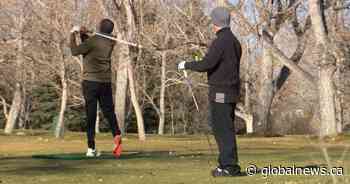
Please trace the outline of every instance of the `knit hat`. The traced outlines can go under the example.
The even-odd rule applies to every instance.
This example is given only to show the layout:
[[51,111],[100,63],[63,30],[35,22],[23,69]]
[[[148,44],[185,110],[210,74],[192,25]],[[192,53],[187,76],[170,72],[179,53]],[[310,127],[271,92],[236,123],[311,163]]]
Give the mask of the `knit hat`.
[[223,27],[222,28],[226,27],[230,27],[230,23],[231,17],[230,13],[226,8],[222,7],[217,7],[211,12],[210,16],[213,24],[219,27]]

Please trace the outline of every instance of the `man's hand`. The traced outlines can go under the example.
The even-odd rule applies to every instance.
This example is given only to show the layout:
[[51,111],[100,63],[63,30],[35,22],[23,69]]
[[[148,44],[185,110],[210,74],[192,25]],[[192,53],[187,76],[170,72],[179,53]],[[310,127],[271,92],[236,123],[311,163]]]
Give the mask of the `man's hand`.
[[81,34],[88,34],[90,31],[84,26],[80,27],[80,30],[79,30]]
[[74,26],[70,32],[73,34],[73,33],[77,33],[80,32],[80,26]]
[[187,69],[185,67],[186,61],[183,61],[178,64],[178,69],[179,71]]

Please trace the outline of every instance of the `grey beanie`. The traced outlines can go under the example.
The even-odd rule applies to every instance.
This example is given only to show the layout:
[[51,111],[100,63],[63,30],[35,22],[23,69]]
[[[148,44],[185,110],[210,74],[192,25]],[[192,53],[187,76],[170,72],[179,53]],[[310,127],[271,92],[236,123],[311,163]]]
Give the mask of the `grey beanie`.
[[212,23],[217,26],[220,27],[224,28],[225,27],[230,27],[230,23],[231,17],[230,13],[227,8],[221,7],[217,7],[211,12],[210,16],[212,20]]

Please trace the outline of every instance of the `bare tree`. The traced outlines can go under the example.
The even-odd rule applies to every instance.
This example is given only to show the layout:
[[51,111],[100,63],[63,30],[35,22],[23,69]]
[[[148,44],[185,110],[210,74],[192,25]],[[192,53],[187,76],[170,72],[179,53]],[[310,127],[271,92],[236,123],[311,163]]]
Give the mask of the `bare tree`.
[[[165,50],[160,52],[161,58],[161,82],[160,91],[159,110],[160,114],[159,115],[159,120],[158,133],[159,135],[163,135],[164,134],[165,120],[165,99],[167,76],[166,77],[167,71],[166,72],[167,62],[167,51]],[[170,17],[166,17],[164,21],[165,23],[163,24],[165,28],[164,33],[165,31],[165,38],[163,41],[162,48],[166,48],[168,46],[169,38],[169,25],[168,20],[169,22]],[[164,7],[165,11],[168,11],[168,9]],[[167,15],[169,15],[169,13],[164,14]]]
[[[123,44],[119,45],[119,60],[117,72],[115,99],[115,107],[119,125],[123,133],[125,132],[125,122],[127,90],[128,82],[131,95],[131,101],[133,106],[136,113],[138,130],[139,138],[141,140],[145,140],[145,134],[143,116],[142,111],[137,98],[136,95],[135,81],[133,79],[133,70],[132,59],[130,50],[129,45]],[[126,18],[125,27],[127,29],[123,30],[124,27],[118,27],[117,34],[118,39],[122,39],[122,34],[129,41],[134,41],[136,33],[135,16],[135,2],[129,1],[125,1],[117,2],[113,1],[105,0],[101,6],[108,16],[115,20],[118,20],[118,22],[124,22],[123,18]],[[124,10],[120,11],[126,15],[121,14],[117,17],[113,18],[116,14],[115,10]]]
[[7,134],[11,134],[12,133],[14,129],[20,113],[23,101],[22,86],[22,78],[23,80],[22,73],[22,69],[24,61],[23,53],[24,51],[24,43],[23,36],[25,20],[25,7],[26,1],[18,0],[20,1],[16,1],[17,6],[19,14],[20,15],[15,17],[15,22],[19,23],[15,26],[15,31],[17,35],[16,43],[18,51],[16,59],[16,82],[13,100],[7,120],[4,132]]
[[[167,55],[166,51],[163,51],[161,55],[162,64],[161,67],[161,82],[160,93],[159,110],[160,110],[159,121],[158,133],[159,135],[163,135],[164,134],[165,116],[165,97],[166,79],[166,55]],[[165,39],[165,43],[167,40],[168,39]],[[167,35],[166,37],[168,37]]]

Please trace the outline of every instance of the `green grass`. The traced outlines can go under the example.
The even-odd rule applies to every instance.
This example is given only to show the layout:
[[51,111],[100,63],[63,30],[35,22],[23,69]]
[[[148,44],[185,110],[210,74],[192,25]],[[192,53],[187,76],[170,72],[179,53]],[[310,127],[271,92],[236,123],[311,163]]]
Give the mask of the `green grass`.
[[[98,134],[97,139],[97,147],[105,153],[98,159],[88,159],[84,157],[85,147],[85,135],[78,133],[68,133],[62,141],[56,139],[46,132],[26,132],[26,135],[6,136],[0,133],[0,184],[7,184],[92,184],[98,183],[115,184],[192,184],[213,184],[236,183],[242,184],[261,183],[281,183],[286,184],[311,183],[332,183],[332,177],[328,176],[265,176],[261,174],[249,177],[229,178],[212,178],[209,174],[210,170],[216,166],[216,146],[211,138],[212,151],[205,136],[148,136],[147,142],[138,142],[136,135],[129,135],[123,140],[125,153],[120,160],[115,160],[110,152],[112,147],[110,134]],[[241,136],[238,138],[240,162],[243,170],[252,163],[262,168],[269,165],[278,166],[290,166],[295,165],[301,167],[328,165],[321,150],[321,145],[317,139],[304,136],[291,136],[271,138]],[[327,148],[331,161],[332,166],[343,167],[345,171],[345,176],[336,176],[338,183],[350,183],[349,171],[350,161],[349,154],[344,153],[345,148],[350,145],[350,136],[341,136],[334,140],[329,140],[322,146]],[[345,155],[343,160],[339,159]]]

